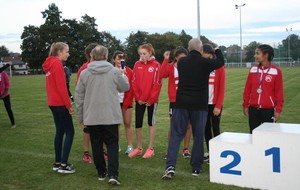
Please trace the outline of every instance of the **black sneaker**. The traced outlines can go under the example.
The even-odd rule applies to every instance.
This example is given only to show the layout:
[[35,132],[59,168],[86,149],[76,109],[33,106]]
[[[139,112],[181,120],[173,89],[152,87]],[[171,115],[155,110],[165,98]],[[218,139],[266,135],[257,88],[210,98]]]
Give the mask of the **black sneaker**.
[[107,173],[105,172],[102,173],[98,175],[98,180],[102,181],[105,180],[105,179],[107,175]]
[[205,152],[207,153],[204,153],[203,161],[204,160],[205,161],[209,161],[209,153]]
[[62,163],[53,163],[53,167],[52,170],[55,171],[56,171],[60,168],[61,164]]
[[62,163],[61,166],[58,170],[57,169],[58,173],[69,174],[75,173],[75,170],[72,165],[68,164],[63,165]]
[[121,184],[120,181],[119,181],[117,176],[110,176],[109,180],[109,184],[112,185],[120,185]]
[[175,174],[175,167],[172,166],[168,166],[170,167],[166,168],[162,176],[162,179],[171,179]]
[[192,172],[192,176],[197,177],[200,175],[200,171],[198,170],[193,170]]

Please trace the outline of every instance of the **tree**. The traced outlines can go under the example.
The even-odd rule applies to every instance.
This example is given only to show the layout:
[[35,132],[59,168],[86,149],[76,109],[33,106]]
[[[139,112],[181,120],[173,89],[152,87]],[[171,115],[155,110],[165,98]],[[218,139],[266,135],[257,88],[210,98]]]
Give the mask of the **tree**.
[[148,43],[150,42],[149,38],[150,38],[149,34],[147,32],[139,31],[135,32],[137,33],[131,33],[127,39],[126,37],[125,46],[125,52],[127,53],[128,57],[126,62],[128,66],[133,67],[135,63],[135,62],[139,60],[138,47],[143,44]]
[[162,62],[164,58],[163,57],[164,52],[168,50],[173,51],[177,46],[181,46],[182,45],[178,35],[172,32],[167,32],[163,34],[154,33],[156,34],[150,34],[150,42],[153,46],[155,50],[156,54],[155,56],[157,60],[161,63]]
[[3,57],[9,56],[9,50],[3,45],[1,46],[0,47],[0,58]]
[[[109,32],[103,31],[104,32],[100,32],[100,44],[108,48],[109,52],[109,58],[112,58],[114,52],[118,50],[120,51],[124,51],[124,47],[121,45],[121,41],[117,39],[115,38],[117,37],[112,36]],[[110,62],[110,59],[109,60]]]
[[[285,50],[284,57],[288,57],[289,56],[288,53],[288,49],[290,49],[290,55],[293,60],[297,60],[299,58],[300,52],[300,40],[299,36],[295,34],[291,34],[291,35],[286,38],[287,39],[282,40],[282,44],[283,44]],[[288,44],[290,40],[290,48],[288,48]]]
[[240,46],[236,45],[232,45],[228,47],[227,50],[227,61],[230,62],[239,62],[240,58],[239,55],[240,57],[240,48],[241,50]]
[[260,45],[261,45],[261,43],[254,41],[252,42],[251,42],[246,46],[244,48],[244,52],[245,56],[244,60],[247,62],[255,62],[255,58],[254,57],[256,48]]
[[45,24],[48,25],[60,25],[61,21],[61,13],[62,13],[54,3],[53,3],[48,6],[48,7],[49,8],[42,12],[41,12],[43,16],[43,17],[45,20]]
[[192,38],[192,36],[187,34],[186,33],[183,29],[179,35],[179,39],[181,43],[181,46],[187,49],[188,48],[188,44],[189,42]]
[[24,27],[24,30],[21,36],[22,42],[21,46],[22,54],[21,54],[23,61],[27,62],[29,66],[30,67],[37,70],[40,68],[43,57],[41,53],[41,49],[42,49],[44,44],[41,44],[39,32],[39,28],[35,26],[30,25]]

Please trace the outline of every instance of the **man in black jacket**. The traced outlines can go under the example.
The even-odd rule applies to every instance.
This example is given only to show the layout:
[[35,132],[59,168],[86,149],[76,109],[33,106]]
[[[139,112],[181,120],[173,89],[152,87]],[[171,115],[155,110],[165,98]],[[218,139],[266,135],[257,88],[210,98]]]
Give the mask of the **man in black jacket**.
[[210,72],[223,66],[224,64],[224,57],[219,49],[215,50],[216,59],[206,59],[201,56],[202,48],[202,43],[200,39],[194,38],[189,41],[189,55],[180,59],[178,63],[179,82],[177,92],[176,101],[171,123],[171,132],[166,163],[166,168],[162,176],[162,179],[169,179],[173,177],[175,173],[175,168],[180,144],[185,134],[187,129],[186,127],[189,121],[191,122],[193,135],[193,144],[192,155],[190,160],[190,164],[192,168],[192,176],[199,176],[202,167],[204,151],[203,142],[204,132],[207,118],[208,108],[208,84]]

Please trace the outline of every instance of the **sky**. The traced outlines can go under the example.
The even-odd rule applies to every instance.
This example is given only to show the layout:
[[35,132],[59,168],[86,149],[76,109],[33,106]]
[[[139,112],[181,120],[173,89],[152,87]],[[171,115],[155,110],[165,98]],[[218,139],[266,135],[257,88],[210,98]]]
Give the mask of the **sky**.
[[[107,31],[117,38],[124,42],[131,32],[135,32],[139,30],[151,33],[163,33],[171,31],[179,34],[182,30],[194,37],[198,37],[197,26],[197,0],[133,0],[86,0],[82,1],[68,0],[0,0],[0,46],[4,45],[11,52],[17,52],[21,53],[20,46],[22,42],[20,38],[23,31],[24,27],[30,25],[39,26],[44,23],[41,12],[47,9],[49,4],[55,3],[61,12],[61,18],[81,20],[81,17],[86,14],[95,18],[99,31]],[[235,44],[240,45],[240,19],[241,17],[242,37],[242,42],[243,46],[255,41],[262,43],[266,43],[274,47],[280,43],[290,34],[295,34],[300,36],[300,5],[299,0],[200,0],[200,33],[219,45],[229,46]],[[239,9],[235,9],[235,5],[242,5],[247,4]]]

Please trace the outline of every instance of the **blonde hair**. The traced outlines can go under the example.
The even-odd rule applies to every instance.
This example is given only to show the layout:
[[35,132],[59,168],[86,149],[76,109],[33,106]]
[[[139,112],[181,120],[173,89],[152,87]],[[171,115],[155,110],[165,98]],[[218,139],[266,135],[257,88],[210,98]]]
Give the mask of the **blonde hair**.
[[68,44],[67,44],[63,42],[55,42],[53,43],[52,44],[50,48],[49,55],[50,56],[57,56],[59,51],[63,51],[62,50],[69,47]]
[[91,51],[92,59],[96,61],[107,60],[108,58],[108,49],[105,47],[101,45],[98,45]]
[[155,51],[151,43],[147,43],[147,44],[140,45],[138,49],[138,51],[141,49],[145,49],[149,52],[150,52],[152,56],[155,56]]

